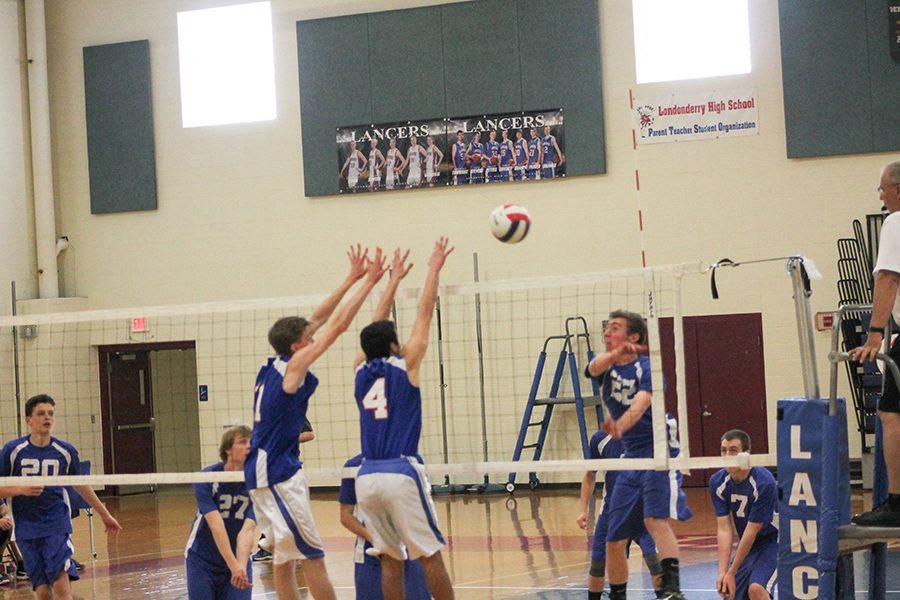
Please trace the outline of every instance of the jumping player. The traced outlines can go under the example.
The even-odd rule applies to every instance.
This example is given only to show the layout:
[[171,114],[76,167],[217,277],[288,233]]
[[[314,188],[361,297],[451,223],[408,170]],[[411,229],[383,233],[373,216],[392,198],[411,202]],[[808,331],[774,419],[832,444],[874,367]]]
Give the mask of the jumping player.
[[[628,576],[626,548],[633,534],[635,523],[643,522],[657,546],[662,566],[662,599],[681,600],[685,597],[680,592],[678,543],[667,519],[687,520],[692,516],[681,488],[681,472],[647,470],[643,471],[623,471],[618,475],[614,491],[608,502],[607,567],[611,600],[624,600]],[[603,400],[609,413],[601,428],[614,438],[622,440],[627,458],[648,458],[653,456],[653,426],[650,408],[653,392],[650,374],[650,362],[646,354],[647,327],[644,319],[638,314],[626,311],[615,311],[610,314],[604,333],[606,351],[597,355],[586,367],[587,375],[601,380]],[[667,419],[670,457],[676,457],[679,451],[674,426],[674,419]]]
[[422,420],[419,369],[427,348],[431,322],[435,305],[440,272],[451,250],[445,237],[435,244],[411,336],[401,351],[394,323],[384,320],[376,321],[364,328],[360,336],[363,353],[357,359],[355,395],[359,411],[363,461],[357,476],[356,489],[358,505],[366,519],[366,528],[372,535],[372,547],[366,553],[382,558],[382,587],[385,598],[403,598],[404,561],[419,559],[425,571],[430,593],[438,600],[452,599],[454,594],[440,551],[446,542],[437,527],[434,506],[429,493],[430,488],[418,451]]
[[[717,521],[717,537],[719,572],[716,582],[716,589],[722,597],[732,600],[770,600],[774,595],[778,552],[777,486],[774,476],[764,466],[747,469],[727,467],[716,472],[709,480],[709,489]],[[742,452],[750,452],[751,444],[749,434],[735,428],[725,433],[721,440],[721,456],[736,456]],[[738,534],[739,542],[732,561],[733,532],[732,523]]]
[[[297,451],[297,443],[310,399],[319,382],[309,369],[349,326],[365,299],[386,271],[380,247],[372,260],[358,247],[349,251],[350,271],[346,279],[313,313],[308,321],[298,317],[286,317],[278,320],[269,331],[269,341],[276,353],[259,371],[254,390],[254,425],[250,451],[244,467],[245,478],[261,529],[272,534],[274,546],[273,573],[279,600],[299,599],[295,581],[296,560],[301,560],[311,596],[317,600],[334,600],[335,594],[324,564],[324,552],[313,518],[307,482]],[[338,304],[355,282],[364,278],[363,283],[348,303],[338,308]],[[330,324],[316,340],[312,336],[333,314]]]
[[[79,579],[73,558],[73,552],[70,501],[66,487],[43,487],[39,495],[33,495],[34,488],[22,488],[23,495],[14,495],[11,504],[16,539],[24,559],[25,569],[38,598],[42,600],[53,598],[68,599],[72,597],[70,581]],[[79,474],[79,454],[72,444],[52,436],[52,430],[55,423],[55,400],[45,393],[28,398],[25,405],[26,422],[30,429],[30,434],[8,442],[0,452],[0,476],[50,476]],[[71,486],[100,516],[108,533],[117,534],[122,528],[89,486]]]
[[[252,595],[252,568],[250,554],[256,535],[255,518],[246,485],[242,482],[200,483],[193,486],[198,509],[185,550],[188,593],[189,600],[205,600],[215,598],[227,600],[249,600]],[[219,448],[220,462],[204,468],[203,472],[243,471],[252,431],[244,425],[228,428],[223,434]]]
[[[592,550],[588,581],[588,600],[601,600],[605,582],[606,554],[606,540],[608,528],[608,501],[613,492],[618,472],[608,470],[606,474],[598,516],[592,541]],[[655,544],[643,524],[637,523],[628,544],[634,541],[638,543],[642,551],[644,560],[651,575],[658,597],[661,581],[661,567]],[[602,431],[597,431],[592,437],[589,444],[591,459],[623,458],[625,452],[622,442],[613,438]],[[577,520],[579,527],[586,530],[588,525],[587,520],[590,499],[593,495],[596,483],[596,471],[586,471],[581,486],[581,513]]]

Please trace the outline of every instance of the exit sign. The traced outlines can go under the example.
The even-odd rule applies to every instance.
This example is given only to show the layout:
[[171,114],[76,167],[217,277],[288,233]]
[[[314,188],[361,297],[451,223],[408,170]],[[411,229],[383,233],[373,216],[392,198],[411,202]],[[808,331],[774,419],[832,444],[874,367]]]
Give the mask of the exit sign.
[[131,319],[131,333],[140,333],[149,331],[148,323],[146,317],[135,317]]
[[827,331],[831,329],[834,323],[835,316],[836,312],[817,312],[815,315],[815,323],[817,331]]

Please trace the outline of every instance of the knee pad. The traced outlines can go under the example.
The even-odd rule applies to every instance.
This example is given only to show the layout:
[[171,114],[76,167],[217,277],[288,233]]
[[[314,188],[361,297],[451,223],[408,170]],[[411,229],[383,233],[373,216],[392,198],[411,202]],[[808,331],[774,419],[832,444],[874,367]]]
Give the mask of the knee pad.
[[600,560],[592,559],[589,571],[589,575],[592,577],[603,578],[605,577],[605,561]]

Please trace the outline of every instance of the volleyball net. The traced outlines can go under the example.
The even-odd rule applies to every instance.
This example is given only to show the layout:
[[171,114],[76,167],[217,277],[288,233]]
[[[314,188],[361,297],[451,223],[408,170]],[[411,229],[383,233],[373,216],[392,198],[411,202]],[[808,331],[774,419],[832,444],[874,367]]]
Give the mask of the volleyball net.
[[[485,476],[502,483],[508,473],[541,473],[544,482],[575,482],[585,470],[682,469],[774,464],[774,455],[690,457],[689,452],[683,328],[683,279],[702,277],[708,268],[699,262],[634,269],[464,283],[446,283],[441,287],[427,355],[420,371],[423,422],[420,450],[432,479],[474,484]],[[241,479],[240,473],[199,473],[202,466],[218,461],[218,445],[224,429],[237,424],[252,425],[252,389],[259,366],[271,352],[266,335],[274,321],[288,315],[309,315],[326,296],[322,295],[0,317],[0,433],[6,441],[27,432],[22,406],[29,396],[47,393],[57,401],[54,436],[71,441],[94,466],[95,475],[65,482],[98,485],[150,484],[157,485]],[[592,383],[582,375],[591,353],[603,351],[603,329],[610,312],[621,309],[639,313],[647,319],[653,388],[654,458],[586,460],[584,439],[597,431],[602,414],[592,405],[584,407],[581,419],[573,402],[557,406],[543,443],[541,460],[511,460],[529,395],[535,385],[539,397],[555,396],[592,395]],[[353,361],[358,351],[358,333],[370,320],[381,292],[376,288],[351,327],[311,368],[321,381],[307,413],[317,439],[301,447],[304,466],[313,486],[336,486],[343,473],[342,464],[359,452],[359,416],[353,393]],[[400,288],[393,311],[401,342],[409,335],[418,308],[419,288]],[[539,378],[536,369],[544,343],[555,336],[574,357],[578,373],[555,374],[553,360],[546,361]],[[667,409],[677,420],[682,455],[670,459],[664,415]],[[566,331],[575,320],[578,332]]]

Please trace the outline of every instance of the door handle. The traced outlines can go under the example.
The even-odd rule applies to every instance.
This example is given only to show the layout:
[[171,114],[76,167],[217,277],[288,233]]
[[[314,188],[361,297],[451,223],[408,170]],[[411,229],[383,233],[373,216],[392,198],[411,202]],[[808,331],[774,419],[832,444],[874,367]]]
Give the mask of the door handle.
[[713,413],[705,409],[704,409],[701,414],[704,417],[708,417],[713,416]]
[[117,425],[116,428],[117,431],[129,430],[146,429],[154,429],[155,423],[153,421],[146,423],[142,423],[123,425]]

